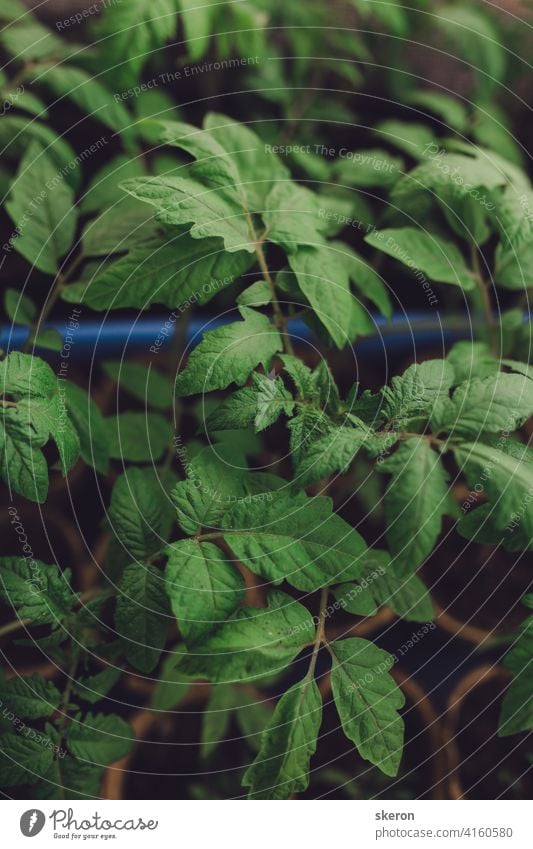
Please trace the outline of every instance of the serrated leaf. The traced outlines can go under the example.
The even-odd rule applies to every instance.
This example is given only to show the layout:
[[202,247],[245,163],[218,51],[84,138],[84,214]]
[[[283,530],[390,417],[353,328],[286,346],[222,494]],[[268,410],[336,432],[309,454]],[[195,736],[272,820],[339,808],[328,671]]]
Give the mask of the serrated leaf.
[[306,498],[303,494],[296,496],[278,494],[271,502],[255,501],[237,504],[224,520],[225,530],[224,537],[233,553],[254,572],[277,584],[285,580],[298,589],[308,591],[359,576],[361,572],[361,556],[367,548],[358,533],[339,516],[332,512],[332,501],[328,498]]
[[[420,364],[416,363],[411,366],[400,376],[393,377],[390,386],[382,389],[382,403],[380,411],[380,415],[384,417],[385,421],[396,422],[397,426],[401,426],[411,418],[420,414],[430,417],[434,407],[441,398],[447,398],[449,389],[454,384],[454,372],[451,363],[446,360],[428,360]],[[361,415],[355,404],[352,408],[356,414]]]
[[172,506],[162,482],[152,468],[143,469],[130,468],[118,478],[113,488],[108,518],[112,531],[125,550],[130,560],[142,560],[150,557],[163,549],[170,533],[173,515]]
[[266,368],[272,356],[283,348],[279,332],[269,323],[268,318],[243,306],[240,310],[243,320],[206,332],[198,347],[192,351],[185,370],[178,375],[176,381],[176,391],[178,395],[188,395],[226,388],[233,382],[242,385],[256,366],[262,363]]
[[298,485],[304,487],[315,481],[321,480],[336,472],[344,473],[348,470],[359,449],[363,446],[369,433],[362,421],[359,427],[352,427],[342,426],[333,428],[324,436],[311,443],[310,447],[296,467],[296,481]]
[[289,689],[280,699],[269,724],[265,730],[261,739],[261,748],[255,760],[248,768],[243,778],[243,786],[249,786],[249,799],[288,799],[293,793],[306,791],[309,783],[309,762],[316,749],[318,734],[322,718],[322,698],[316,682],[307,678]]
[[122,674],[122,668],[106,667],[93,675],[78,680],[74,683],[73,688],[80,698],[89,703],[94,704],[102,700],[119,680]]
[[248,221],[239,196],[233,187],[223,187],[204,184],[190,175],[178,176],[166,175],[126,180],[121,185],[126,192],[138,200],[148,203],[156,208],[156,220],[168,225],[189,225],[191,237],[198,239],[217,237],[222,239],[226,251],[231,252],[245,251],[255,253],[255,246],[250,233]]
[[84,461],[101,474],[107,474],[109,463],[109,455],[107,441],[107,435],[102,415],[97,405],[84,389],[69,381],[65,385],[65,400],[69,416],[78,435],[80,453]]
[[83,297],[83,302],[96,309],[128,307],[146,308],[153,303],[161,303],[182,313],[194,305],[206,303],[249,269],[252,259],[245,250],[226,254],[219,239],[194,239],[187,233],[181,233],[177,236],[165,235],[153,237],[139,245],[133,245],[127,254],[102,270],[86,288]]
[[165,574],[166,590],[173,611],[178,621],[181,634],[189,646],[200,643],[216,628],[226,621],[235,611],[240,604],[244,594],[244,581],[235,564],[230,563],[218,547],[210,543],[200,543],[194,540],[181,540],[168,547],[169,560]]
[[363,578],[356,584],[344,584],[334,589],[335,597],[343,609],[352,614],[363,616],[373,616],[381,605],[387,604],[398,616],[408,621],[427,622],[435,618],[431,598],[425,585],[416,575],[400,577],[387,552],[371,549],[365,560],[365,572]]
[[16,235],[12,242],[17,251],[23,255],[27,261],[45,273],[55,276],[63,257],[71,247],[74,238],[76,225],[76,211],[74,205],[74,194],[45,151],[38,143],[33,142],[22,158],[17,175],[11,189],[10,197],[5,207],[15,225]]
[[155,567],[144,563],[131,563],[124,571],[120,583],[115,615],[116,630],[121,639],[127,659],[136,668],[145,673],[150,673],[156,666],[165,643],[170,623],[170,613],[165,588],[165,580],[161,571]]
[[74,717],[69,724],[66,736],[66,742],[70,751],[75,757],[93,764],[105,765],[115,762],[129,753],[133,744],[133,731],[130,725],[120,717],[113,715],[94,714],[89,713],[83,717],[83,721],[78,717]]
[[345,734],[356,746],[360,755],[380,768],[386,775],[393,776],[397,774],[402,753],[404,724],[398,712],[405,702],[405,698],[389,673],[393,660],[391,656],[368,641],[359,638],[334,641],[331,647],[333,662],[331,677],[332,692]]
[[441,529],[441,518],[448,508],[448,477],[439,456],[424,438],[413,437],[406,440],[395,453],[380,464],[379,470],[393,474],[385,498],[385,510],[387,521],[387,538],[396,573],[400,576],[409,575],[423,562],[433,548]]
[[32,675],[24,677],[16,676],[2,683],[2,698],[4,706],[21,718],[34,719],[50,716],[59,705],[61,700],[61,695],[53,683],[38,675]]
[[91,800],[99,798],[101,781],[104,770],[101,766],[83,763],[67,754],[54,760],[50,768],[40,780],[33,790],[34,798],[39,799],[82,800]]
[[427,275],[430,280],[456,285],[468,291],[474,289],[475,285],[474,279],[467,267],[459,250],[454,243],[449,242],[436,235],[411,227],[397,229],[377,230],[365,237],[366,242],[401,262],[413,270]]
[[99,16],[97,27],[99,37],[103,38],[107,55],[113,57],[110,72],[116,84],[126,89],[137,82],[143,67],[151,56],[169,40],[174,36],[176,29],[177,12],[175,0],[138,0],[135,4],[117,4],[106,7],[105,14]]
[[470,487],[477,492],[485,492],[492,507],[491,516],[491,526],[500,531],[512,528],[515,535],[520,534],[523,542],[522,548],[530,548],[533,540],[533,513],[529,505],[530,493],[533,486],[533,463],[528,455],[528,447],[518,443],[514,446],[510,440],[504,443],[501,439],[495,444],[485,444],[481,442],[450,445],[455,455],[456,460]]
[[475,378],[459,385],[452,397],[438,406],[432,419],[432,430],[449,432],[455,439],[474,437],[481,433],[496,433],[500,431],[513,431],[522,425],[533,413],[533,381],[522,375],[501,373],[483,378]]
[[54,624],[63,619],[70,611],[76,600],[70,588],[71,570],[65,570],[61,573],[56,566],[44,564],[40,561],[29,561],[25,558],[3,557],[0,561],[0,593],[4,599],[16,609],[20,618],[28,618],[37,623],[49,623]]
[[268,305],[272,299],[272,291],[269,283],[265,280],[258,280],[246,289],[237,297],[236,301],[239,306],[252,307],[259,307]]
[[[44,743],[23,734],[5,734],[0,737],[0,780],[3,786],[9,787],[24,784],[32,784],[47,773],[53,762],[53,748],[48,745],[49,741],[45,734],[35,731],[34,737],[43,739]],[[33,731],[26,726],[26,732]]]
[[143,413],[127,412],[104,419],[108,442],[110,458],[135,462],[152,462],[161,458],[170,441],[172,430],[170,423],[158,413]]
[[284,248],[288,254],[295,253],[299,245],[308,245],[315,246],[324,243],[319,217],[320,203],[318,196],[304,187],[290,181],[275,184],[266,199],[266,206],[262,216],[266,229],[265,238],[274,243]]
[[175,668],[189,675],[204,677],[213,682],[227,683],[237,680],[251,680],[269,675],[285,667],[308,645],[314,634],[314,626],[311,616],[305,607],[279,591],[272,591],[269,596],[267,609],[241,608],[232,620],[225,623],[191,652],[183,656]]
[[297,252],[289,255],[289,264],[297,278],[299,287],[310,303],[318,319],[325,327],[338,348],[342,348],[355,339],[356,335],[372,331],[372,325],[365,312],[350,290],[350,279],[354,270],[351,257],[342,243],[333,242],[319,247],[299,247]]
[[235,452],[229,447],[219,445],[204,449],[192,459],[187,458],[186,450],[182,455],[187,472],[187,480],[177,483],[171,494],[171,498],[177,510],[180,527],[186,534],[193,536],[204,527],[216,527],[224,514],[236,500],[246,495],[243,470],[231,468],[236,460]]

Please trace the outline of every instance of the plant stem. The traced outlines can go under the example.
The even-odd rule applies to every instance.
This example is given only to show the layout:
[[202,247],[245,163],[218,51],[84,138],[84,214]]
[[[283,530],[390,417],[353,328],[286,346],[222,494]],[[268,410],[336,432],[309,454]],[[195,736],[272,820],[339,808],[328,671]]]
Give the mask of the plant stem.
[[77,669],[81,652],[81,646],[77,643],[73,646],[71,662],[67,672],[68,679],[59,708],[58,708],[61,718],[59,722],[58,731],[60,736],[59,749],[64,738],[64,732],[69,720],[68,707],[72,693]]
[[473,275],[477,285],[481,300],[482,307],[484,312],[490,348],[493,354],[497,356],[498,350],[498,342],[491,303],[488,285],[483,276],[478,253],[476,246],[472,243],[470,251]]
[[49,296],[36,321],[30,325],[28,336],[24,344],[21,348],[22,352],[27,352],[37,335],[49,316],[62,291],[76,270],[84,259],[83,254],[80,254],[71,264],[65,273],[58,271],[51,288]]
[[264,237],[258,238],[250,213],[246,212],[249,229],[255,246],[255,250],[259,265],[264,279],[270,287],[272,295],[272,303],[276,324],[282,333],[282,340],[285,353],[294,355],[292,344],[288,330],[286,321],[277,298],[276,287],[269,270],[264,251]]
[[329,591],[327,587],[321,589],[319,617],[314,643],[313,651],[307,676],[308,678],[312,678],[314,675],[318,654],[325,635],[325,624],[327,612],[327,606]]
[[24,619],[20,619],[14,620],[1,627],[0,628],[0,638],[16,631],[32,623],[32,621],[29,617]]

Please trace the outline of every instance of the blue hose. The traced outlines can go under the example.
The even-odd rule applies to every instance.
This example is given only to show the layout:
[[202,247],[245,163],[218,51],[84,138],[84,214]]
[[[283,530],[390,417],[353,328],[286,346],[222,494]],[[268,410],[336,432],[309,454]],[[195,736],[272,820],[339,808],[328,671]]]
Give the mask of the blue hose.
[[[77,328],[69,328],[68,319],[62,322],[51,322],[45,327],[56,329],[65,344],[69,344],[68,352],[72,359],[87,360],[93,356],[97,359],[128,356],[150,352],[159,340],[158,348],[163,351],[169,344],[178,325],[175,321],[163,335],[162,330],[169,323],[168,314],[135,319],[127,318],[104,317],[101,321],[93,319],[86,321],[81,319]],[[439,317],[425,313],[398,313],[389,320],[377,315],[371,317],[377,332],[371,336],[360,337],[354,347],[358,353],[375,355],[380,353],[395,354],[406,353],[422,347],[448,345],[459,339],[472,338],[471,320],[463,316],[446,316],[446,326],[441,325]],[[195,318],[190,321],[187,330],[187,342],[193,347],[200,341],[205,331],[231,322],[234,318],[230,314],[222,318]],[[0,331],[0,347],[5,351],[19,350],[23,346],[29,331],[24,325],[3,326]],[[302,320],[289,321],[289,329],[294,342],[316,342],[316,336]],[[57,354],[49,350],[36,347],[34,352],[49,359],[55,358]]]

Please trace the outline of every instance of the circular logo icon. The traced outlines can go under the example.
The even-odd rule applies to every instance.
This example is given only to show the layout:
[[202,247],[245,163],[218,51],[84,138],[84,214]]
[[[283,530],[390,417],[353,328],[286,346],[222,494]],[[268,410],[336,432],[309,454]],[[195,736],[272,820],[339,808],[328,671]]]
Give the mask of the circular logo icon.
[[45,824],[46,818],[44,813],[37,809],[30,809],[22,814],[20,821],[20,829],[23,835],[27,837],[33,837],[40,833]]

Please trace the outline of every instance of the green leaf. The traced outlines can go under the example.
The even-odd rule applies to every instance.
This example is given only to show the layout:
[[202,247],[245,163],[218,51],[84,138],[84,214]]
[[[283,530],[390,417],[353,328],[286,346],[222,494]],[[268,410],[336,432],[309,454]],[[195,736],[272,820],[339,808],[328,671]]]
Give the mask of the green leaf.
[[93,714],[89,713],[82,717],[74,717],[69,724],[66,736],[67,746],[73,755],[83,761],[87,761],[92,764],[110,764],[127,755],[133,746],[133,731],[130,725],[118,716],[114,715]]
[[234,323],[206,332],[203,339],[190,355],[186,369],[176,377],[176,393],[181,396],[207,392],[218,389],[224,389],[233,382],[242,385],[256,366],[262,363],[267,369],[271,357],[282,348],[279,332],[270,324],[268,318],[245,307],[241,307],[240,311],[243,321]]
[[2,411],[2,427],[0,427],[0,474],[9,488],[29,499],[38,503],[45,503],[48,491],[48,467],[44,456],[39,449],[47,440],[47,436],[42,435],[38,438],[28,419],[28,415],[23,413],[20,409],[9,408]]
[[223,741],[227,734],[231,723],[233,709],[239,705],[239,697],[235,688],[230,685],[220,684],[212,686],[211,695],[204,711],[202,727],[201,754],[203,759],[207,759],[215,750],[219,743]]
[[258,280],[242,292],[236,299],[238,305],[246,307],[259,307],[268,305],[272,299],[272,291],[269,283],[265,280]]
[[504,664],[513,674],[513,679],[506,693],[502,703],[498,731],[499,736],[507,736],[533,729],[533,690],[531,674],[531,665],[533,661],[533,617],[529,616],[522,624],[513,646],[504,659]]
[[343,157],[336,160],[332,172],[333,179],[342,185],[357,188],[390,188],[404,172],[404,164],[401,158],[391,156],[385,151],[378,149],[351,151]]
[[124,197],[123,191],[119,188],[119,183],[126,179],[144,176],[145,168],[142,160],[132,158],[124,154],[119,154],[100,168],[92,178],[79,203],[80,210],[84,214],[95,214],[100,213],[102,209],[112,207]]
[[82,302],[95,309],[130,307],[145,309],[153,303],[161,303],[175,310],[174,320],[196,304],[206,303],[247,271],[253,260],[247,252],[241,251],[226,254],[219,239],[195,239],[185,232],[172,237],[168,234],[155,236],[142,244],[133,246],[127,254],[102,270],[84,291]]
[[181,9],[181,16],[185,31],[187,52],[190,61],[196,62],[203,58],[208,49],[213,23],[213,19],[216,9],[210,5],[199,5],[197,0],[179,0],[179,5]]
[[127,412],[104,419],[104,423],[106,430],[110,457],[114,459],[127,460],[134,462],[152,462],[161,458],[170,441],[172,430],[170,423],[158,413],[143,413]]
[[34,798],[39,799],[79,800],[93,800],[100,797],[100,787],[104,768],[99,766],[83,763],[67,754],[64,757],[59,757],[53,761],[51,766],[33,790]]
[[460,385],[455,391],[451,399],[447,399],[436,408],[431,424],[434,431],[444,431],[449,433],[455,438],[471,438],[483,433],[511,432],[518,428],[533,414],[533,380],[521,375],[500,373],[483,378],[475,378]]
[[459,99],[447,94],[429,88],[427,89],[419,89],[408,94],[408,102],[438,116],[442,121],[446,129],[452,128],[460,133],[464,133],[468,126],[469,122],[469,116],[464,104]]
[[137,0],[136,5],[118,3],[106,7],[96,26],[98,36],[103,39],[106,55],[110,58],[110,73],[117,86],[121,86],[126,89],[138,82],[143,67],[156,51],[174,36],[176,29],[176,0]]
[[451,444],[458,466],[465,476],[468,484],[476,492],[485,492],[492,507],[491,516],[491,525],[500,531],[512,528],[514,536],[520,534],[523,541],[523,548],[530,548],[533,537],[533,513],[529,506],[531,489],[533,485],[533,464],[526,445],[514,444],[509,440],[505,441],[501,438],[492,445],[479,442],[456,445]]
[[24,10],[21,19],[2,29],[0,36],[0,43],[6,52],[21,62],[31,62],[53,57],[59,59],[68,55],[70,46],[50,29],[42,24],[26,10]]
[[447,355],[447,359],[452,365],[455,376],[454,385],[458,385],[475,378],[484,378],[498,373],[500,369],[500,364],[498,360],[491,352],[488,345],[484,342],[470,341],[459,341],[454,344]]
[[[151,210],[144,205],[124,196],[122,201],[105,210],[85,226],[82,237],[82,251],[85,258],[92,257],[108,257],[113,254],[125,252],[140,241],[141,235],[143,240],[148,238],[157,232],[158,226],[153,217]],[[92,279],[87,285],[85,297],[90,298],[89,290],[93,283]],[[73,287],[68,286],[64,291],[67,300],[70,300],[68,293]],[[97,294],[95,296],[95,308],[98,308]]]
[[[24,734],[5,734],[0,737],[0,782],[7,787],[18,785],[35,783],[37,779],[45,776],[53,763],[53,749],[47,736],[26,726]],[[33,731],[33,738],[27,735]],[[39,742],[40,738],[44,742]]]
[[4,150],[4,157],[13,159],[15,150],[17,162],[21,153],[26,153],[31,145],[35,142],[46,149],[47,155],[53,163],[58,173],[64,173],[66,182],[75,189],[79,188],[80,180],[80,169],[72,166],[76,164],[76,154],[70,145],[47,126],[25,116],[4,116],[0,126],[0,142]]
[[102,362],[102,367],[105,373],[118,384],[120,389],[125,391],[147,406],[163,411],[171,409],[173,401],[173,385],[170,378],[153,368],[147,369],[144,365],[118,360]]
[[204,120],[204,127],[226,152],[236,167],[239,179],[239,191],[245,198],[248,212],[261,212],[265,209],[266,199],[274,185],[289,178],[289,171],[258,135],[253,132],[250,127],[231,118],[218,113],[208,113]]
[[387,604],[398,616],[408,621],[427,622],[434,618],[433,604],[427,589],[421,580],[415,575],[400,577],[387,552],[371,549],[365,560],[366,571],[363,578],[356,584],[344,584],[334,589],[335,597],[343,609],[355,615],[366,616],[373,616],[381,605]]
[[52,438],[58,449],[62,474],[66,475],[78,459],[80,452],[80,444],[76,430],[67,413],[66,400],[66,392],[60,382],[60,394],[48,399],[40,398],[30,398],[21,402],[18,408],[23,416],[26,411],[26,421],[28,425],[31,420],[31,425],[37,432]]
[[475,283],[472,275],[466,266],[463,257],[456,245],[437,236],[413,227],[395,229],[377,230],[365,237],[365,241],[411,268],[420,283],[420,272],[433,281],[453,284],[467,290],[474,289]]
[[50,716],[59,706],[62,696],[53,683],[38,675],[31,675],[24,677],[16,676],[2,683],[2,698],[4,706],[15,713],[19,718],[35,719]]
[[94,675],[77,680],[73,686],[74,691],[82,699],[90,704],[94,704],[102,700],[116,684],[122,676],[122,668],[107,667],[94,674]]
[[269,724],[265,730],[261,740],[261,748],[255,760],[247,770],[243,778],[243,786],[249,786],[249,799],[288,799],[293,793],[306,791],[309,783],[309,762],[316,749],[318,734],[322,718],[322,699],[317,685],[314,680],[306,678],[287,691],[279,701]]
[[175,671],[176,655],[180,655],[184,652],[174,649],[165,659],[162,665],[160,676],[152,692],[150,703],[150,707],[155,711],[161,711],[166,712],[171,710],[179,704],[191,687],[191,680],[193,680],[179,671]]
[[327,435],[332,430],[333,426],[330,418],[322,412],[309,405],[305,405],[300,410],[288,423],[288,427],[290,432],[290,447],[293,464],[297,467],[310,449],[311,445],[322,437]]
[[157,176],[127,180],[122,183],[122,188],[133,197],[156,207],[156,220],[168,225],[190,225],[190,235],[197,240],[209,237],[221,237],[225,250],[229,252],[247,251],[255,254],[255,245],[250,233],[248,221],[235,188],[207,185],[186,174],[185,176]]
[[315,629],[311,616],[305,607],[279,591],[272,591],[269,596],[267,609],[241,608],[232,620],[225,623],[191,652],[182,657],[176,667],[179,671],[216,682],[225,683],[237,680],[251,680],[275,673],[289,664],[313,639]]
[[186,534],[193,536],[204,527],[216,527],[224,514],[237,499],[246,496],[246,490],[243,484],[243,474],[237,469],[232,468],[236,460],[234,452],[231,447],[218,446],[206,448],[189,461],[185,447],[181,447],[178,452],[187,470],[187,480],[177,484],[170,495],[177,510],[180,527]]
[[189,646],[200,643],[217,627],[226,621],[235,611],[240,604],[244,595],[244,581],[236,566],[230,563],[218,547],[209,543],[200,543],[195,540],[181,540],[168,547],[169,559],[165,575],[166,589],[173,612],[177,618],[181,634]]
[[50,398],[57,393],[57,378],[48,364],[40,358],[17,352],[12,352],[0,364],[0,392],[5,394],[46,398]]
[[[403,427],[412,418],[422,414],[429,419],[436,406],[443,398],[447,399],[449,390],[454,382],[454,372],[451,363],[446,360],[428,360],[420,364],[416,363],[412,365],[400,376],[392,377],[391,386],[382,389],[382,407],[380,412],[386,421],[395,423],[397,427]],[[358,416],[360,412],[355,404],[352,408]]]
[[342,243],[333,242],[319,247],[300,247],[297,252],[289,255],[289,264],[297,278],[299,287],[310,303],[319,320],[325,327],[338,348],[342,348],[356,337],[360,333],[371,333],[373,327],[367,315],[350,290],[350,279],[354,272],[352,258],[347,249]]
[[38,79],[39,84],[50,90],[59,99],[68,98],[74,102],[91,120],[98,121],[115,131],[124,131],[131,126],[131,117],[121,102],[116,100],[112,93],[106,89],[104,85],[84,70],[70,65],[61,64],[60,66],[37,66],[33,72]]
[[13,323],[24,324],[30,324],[36,316],[36,307],[32,300],[15,289],[9,288],[5,290],[4,299],[4,307],[8,317]]
[[352,427],[342,426],[331,429],[327,434],[312,442],[308,450],[298,464],[296,470],[296,482],[299,486],[304,487],[315,481],[321,480],[336,472],[344,473],[348,470],[356,454],[364,444],[369,432],[368,428],[361,422],[360,427]]
[[86,391],[68,380],[65,386],[65,401],[69,416],[78,436],[80,453],[84,461],[102,475],[107,474],[109,463],[109,455],[107,441],[107,435],[103,417],[97,405]]
[[334,642],[330,647],[333,658],[331,677],[332,691],[344,732],[355,744],[361,757],[379,767],[386,775],[393,776],[397,774],[402,753],[404,724],[398,712],[405,702],[404,696],[389,673],[394,660],[391,656],[368,641],[360,638],[353,638]]
[[150,673],[158,663],[161,652],[164,647],[170,622],[170,613],[165,588],[165,580],[161,571],[153,566],[141,563],[132,563],[125,569],[120,584],[115,613],[115,624],[117,633],[121,639],[127,659],[136,668],[145,673]]
[[440,532],[442,515],[447,512],[449,496],[447,474],[438,455],[424,438],[413,437],[406,440],[395,453],[380,464],[379,470],[393,474],[385,498],[385,510],[387,521],[387,537],[396,573],[400,576],[409,575],[422,563],[432,550]]
[[130,468],[118,478],[113,488],[108,516],[109,524],[130,560],[142,560],[150,557],[163,549],[170,534],[173,515],[172,505],[156,472],[151,468],[144,469]]
[[45,273],[55,276],[63,257],[71,247],[74,238],[76,226],[76,214],[72,189],[67,184],[48,155],[38,143],[33,142],[22,158],[16,178],[12,186],[9,200],[6,204],[6,209],[15,225],[16,234],[12,241],[15,248],[32,264]]
[[320,203],[318,196],[304,187],[290,181],[275,184],[266,199],[266,206],[262,216],[266,229],[266,238],[270,241],[283,247],[288,254],[294,254],[300,245],[307,245],[316,246],[325,242],[321,232],[321,222],[319,217]]
[[308,498],[303,494],[296,496],[280,493],[271,502],[255,501],[238,503],[224,520],[225,527],[224,538],[237,558],[254,572],[277,584],[285,580],[298,589],[308,591],[358,577],[361,573],[361,556],[366,550],[365,543],[358,533],[339,516],[332,512],[332,501],[326,497]]
[[40,561],[14,557],[2,557],[0,561],[0,595],[16,609],[20,618],[28,618],[37,624],[55,624],[67,615],[76,601],[70,587],[71,572],[67,569],[61,573],[56,566],[44,564]]

